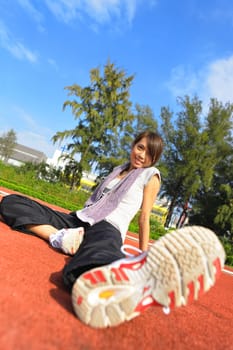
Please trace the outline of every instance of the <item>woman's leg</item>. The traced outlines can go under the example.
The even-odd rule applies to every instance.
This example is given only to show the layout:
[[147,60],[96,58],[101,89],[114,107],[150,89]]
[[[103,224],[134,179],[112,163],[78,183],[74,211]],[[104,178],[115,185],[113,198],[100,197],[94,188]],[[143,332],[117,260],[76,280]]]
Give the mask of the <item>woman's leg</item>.
[[84,227],[80,226],[75,228],[65,228],[58,230],[54,226],[48,225],[26,225],[26,229],[33,233],[37,236],[49,242],[53,248],[60,249],[67,254],[74,255],[79,248],[85,234]]
[[53,234],[57,233],[58,229],[55,227],[50,225],[46,225],[44,224],[42,225],[25,225],[26,230],[27,230],[33,233],[39,237],[47,241],[49,241],[50,236]]
[[[4,197],[0,204],[0,213],[5,223],[13,229],[27,233],[32,232],[29,228],[35,228],[35,234],[39,233],[35,226],[46,225],[55,228],[55,231],[64,228],[77,227],[76,219],[78,220],[76,216],[61,212],[57,211],[50,208],[49,207],[27,197],[13,194]],[[44,228],[42,234],[46,236],[50,233],[50,229]]]
[[66,286],[70,289],[72,288],[73,284],[80,275],[85,272],[95,267],[97,267],[112,263],[114,261],[126,256],[121,252],[122,240],[120,232],[112,225],[106,221],[102,221],[86,229],[85,235],[83,241],[78,250],[74,256],[68,264],[64,267],[63,272],[63,279]]
[[49,241],[52,246],[61,250],[67,254],[74,254],[77,250],[83,238],[85,224],[81,221],[75,215],[62,212],[56,211],[27,197],[19,195],[10,195],[5,197],[4,197],[0,204],[0,213],[5,223],[13,229],[27,233],[32,233],[41,238]]

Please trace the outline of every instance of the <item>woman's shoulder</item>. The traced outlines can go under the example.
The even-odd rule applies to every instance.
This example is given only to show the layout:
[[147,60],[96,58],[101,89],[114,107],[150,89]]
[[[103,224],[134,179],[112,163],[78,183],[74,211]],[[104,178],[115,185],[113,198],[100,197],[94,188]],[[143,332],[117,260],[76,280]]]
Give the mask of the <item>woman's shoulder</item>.
[[147,174],[151,174],[152,175],[156,174],[160,174],[160,173],[159,169],[153,166],[149,167],[144,169],[146,170],[144,172]]
[[144,179],[144,183],[146,183],[150,180],[152,176],[157,175],[158,175],[158,176],[161,182],[161,177],[159,169],[153,166],[151,167],[145,168],[144,172],[142,174]]

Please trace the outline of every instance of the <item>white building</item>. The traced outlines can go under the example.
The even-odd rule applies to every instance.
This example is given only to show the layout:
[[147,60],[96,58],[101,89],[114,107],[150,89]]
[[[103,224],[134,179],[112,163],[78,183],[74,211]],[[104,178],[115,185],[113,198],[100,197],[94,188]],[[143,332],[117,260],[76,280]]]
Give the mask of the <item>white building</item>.
[[48,164],[56,168],[59,168],[64,169],[69,160],[60,157],[65,154],[65,153],[60,150],[55,150],[55,151],[52,158],[48,158],[46,162]]
[[[59,150],[56,150],[54,153],[52,158],[48,158],[46,162],[48,164],[53,167],[58,168],[60,167],[63,170],[68,162],[70,161],[67,159],[62,158],[61,156],[66,154],[63,149]],[[82,175],[82,179],[81,182],[88,184],[91,186],[92,186],[96,183],[95,182],[97,175],[89,172],[84,171]]]
[[44,153],[34,149],[17,143],[10,158],[8,159],[8,163],[16,166],[20,166],[26,163],[27,162],[38,163],[45,162],[47,158],[45,154]]

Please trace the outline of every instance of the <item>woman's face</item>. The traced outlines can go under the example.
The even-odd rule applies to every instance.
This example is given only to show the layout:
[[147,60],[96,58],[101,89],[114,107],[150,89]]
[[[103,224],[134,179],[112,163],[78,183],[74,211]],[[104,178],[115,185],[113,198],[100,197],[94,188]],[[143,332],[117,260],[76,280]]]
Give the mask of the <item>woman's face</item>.
[[139,142],[135,144],[131,150],[130,158],[131,168],[143,168],[148,167],[152,165],[152,160],[150,155],[148,151],[147,142],[147,138],[145,137],[143,137]]

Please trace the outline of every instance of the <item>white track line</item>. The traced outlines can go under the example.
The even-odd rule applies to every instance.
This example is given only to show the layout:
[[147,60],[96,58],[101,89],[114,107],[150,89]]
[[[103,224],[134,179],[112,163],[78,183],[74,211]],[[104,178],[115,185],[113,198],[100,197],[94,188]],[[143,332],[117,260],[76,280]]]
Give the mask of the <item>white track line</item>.
[[226,269],[221,270],[225,273],[230,275],[233,276],[233,271],[228,270]]
[[[130,240],[137,241],[138,243],[138,238],[128,235],[126,235],[126,238]],[[149,242],[148,244],[150,247],[153,243],[154,242]]]
[[138,238],[132,237],[133,236],[126,235],[126,238],[134,241],[138,241]]
[[0,195],[5,196],[10,194],[6,192],[0,190]]

